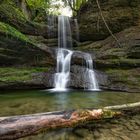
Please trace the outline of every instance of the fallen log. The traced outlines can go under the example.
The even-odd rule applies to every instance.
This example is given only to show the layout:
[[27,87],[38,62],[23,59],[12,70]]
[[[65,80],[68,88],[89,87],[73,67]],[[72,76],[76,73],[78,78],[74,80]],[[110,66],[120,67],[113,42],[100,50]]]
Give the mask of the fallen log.
[[35,134],[37,134],[44,130],[50,130],[58,128],[74,127],[82,123],[82,124],[91,121],[98,120],[102,119],[119,117],[123,115],[127,115],[127,112],[134,111],[136,108],[136,112],[139,112],[140,110],[140,102],[137,102],[137,103],[114,106],[111,106],[105,107],[101,109],[89,109],[81,110],[63,111],[53,112],[43,113],[28,115],[16,116],[4,117],[0,117],[0,140],[9,140],[16,139],[30,135]]

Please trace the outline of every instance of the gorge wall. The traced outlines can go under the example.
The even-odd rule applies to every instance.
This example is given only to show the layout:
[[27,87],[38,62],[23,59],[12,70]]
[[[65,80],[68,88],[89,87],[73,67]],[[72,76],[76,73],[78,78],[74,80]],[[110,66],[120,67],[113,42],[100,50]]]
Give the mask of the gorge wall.
[[[79,22],[80,32],[80,37],[81,41],[87,42],[87,46],[86,43],[81,43],[78,48],[78,50],[88,51],[96,55],[95,63],[97,68],[98,69],[107,73],[109,77],[109,82],[108,86],[113,89],[133,91],[140,91],[140,73],[139,75],[140,67],[140,14],[139,10],[140,6],[140,0],[99,0],[100,6],[102,10],[102,13],[105,19],[105,20],[113,34],[115,35],[121,45],[120,47],[110,34],[105,25],[102,19],[101,14],[97,6],[96,0],[90,0],[89,2],[81,7],[78,18]],[[92,41],[93,43],[88,42]]]
[[[92,54],[97,70],[100,86],[105,89],[135,92],[140,92],[140,13],[139,11],[140,7],[140,0],[99,0],[103,15],[111,31],[117,38],[121,45],[121,48],[109,33],[100,15],[100,13],[95,0],[90,0],[86,4],[82,5],[77,15],[80,29],[80,42],[75,42],[75,50],[88,52]],[[48,28],[47,23],[47,15],[43,9],[35,8],[33,9],[23,0],[24,4],[13,0],[2,0],[0,3],[0,73],[0,88],[26,88],[40,88],[51,87],[53,74],[55,69],[56,63],[55,56],[54,58],[56,44],[57,40],[55,38],[50,40],[47,39],[47,32]],[[81,68],[82,62],[82,58],[74,58],[72,61],[72,67],[71,71],[72,77],[72,81],[76,81],[79,85],[70,82],[70,86],[82,88],[82,83],[81,79],[77,80],[79,75],[83,68]],[[22,74],[20,79],[16,72],[22,73]],[[49,41],[51,44],[49,48],[48,45]],[[23,11],[23,4],[25,9]],[[24,72],[22,72],[24,66]]]

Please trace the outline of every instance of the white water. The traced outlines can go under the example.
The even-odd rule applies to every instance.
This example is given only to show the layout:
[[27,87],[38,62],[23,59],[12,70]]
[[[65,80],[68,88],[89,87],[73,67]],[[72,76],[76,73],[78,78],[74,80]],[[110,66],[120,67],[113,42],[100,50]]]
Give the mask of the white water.
[[[54,77],[54,89],[53,87],[52,91],[67,91],[68,82],[70,81],[70,74],[71,58],[73,53],[74,52],[70,50],[72,47],[72,39],[71,28],[70,24],[69,17],[63,16],[59,16],[58,19],[58,42],[57,59],[57,71]],[[86,62],[86,72],[84,73],[86,86],[88,90],[96,91],[99,90],[98,82],[97,82],[95,73],[93,69],[93,63],[91,55],[87,53],[84,53],[84,58]],[[76,27],[77,31],[79,30],[77,20],[75,20]],[[79,39],[79,33],[77,33],[77,39]]]
[[71,57],[73,53],[72,51],[65,49],[60,48],[58,51],[57,56],[57,73],[55,75],[55,82],[54,80],[55,84],[54,82],[55,90],[58,91],[66,91],[67,84],[70,78],[69,79],[70,75],[70,71]]
[[58,43],[57,60],[57,73],[55,74],[54,81],[54,87],[56,87],[52,90],[57,91],[65,91],[67,90],[67,86],[68,82],[70,79],[70,69],[71,59],[73,52],[70,50],[68,49],[71,49],[72,45],[72,40],[71,29],[69,19],[69,17],[63,16],[59,16],[58,19]]
[[97,80],[96,75],[93,69],[93,61],[91,55],[87,53],[85,53],[86,67],[86,71],[84,75],[85,75],[85,80],[87,87],[88,90],[94,91],[98,91],[99,89],[98,81]]

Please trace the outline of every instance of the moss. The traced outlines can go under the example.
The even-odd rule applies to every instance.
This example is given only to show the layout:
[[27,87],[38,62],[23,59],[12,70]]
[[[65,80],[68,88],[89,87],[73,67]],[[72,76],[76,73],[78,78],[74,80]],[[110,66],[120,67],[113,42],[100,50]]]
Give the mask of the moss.
[[13,27],[8,24],[1,22],[0,23],[0,32],[5,34],[10,35],[16,38],[29,43],[32,43],[30,39],[19,31]]
[[26,1],[28,5],[31,9],[44,9],[48,8],[49,4],[48,6],[49,3],[47,1],[37,0],[38,1],[33,0],[26,0]]
[[136,68],[140,67],[140,59],[126,59],[122,57],[123,58],[115,59],[97,59],[95,62],[99,70],[100,69],[104,69],[105,71],[105,69],[114,68],[129,69]]
[[6,18],[9,18],[9,20],[17,20],[22,22],[26,22],[26,18],[22,11],[18,8],[13,0],[5,0],[1,3],[0,8],[1,18],[4,20],[6,20]]
[[114,83],[121,83],[133,86],[135,86],[135,85],[139,87],[140,85],[140,75],[139,71],[140,69],[138,68],[136,69],[130,69],[126,70],[120,69],[110,69],[106,70],[106,72],[109,76],[110,78],[113,82]]
[[103,110],[103,113],[102,118],[111,118],[117,115],[121,114],[121,112],[117,112],[110,110]]
[[3,67],[5,68],[0,68],[0,82],[20,82],[27,81],[32,79],[32,74],[35,73],[40,72],[44,72],[48,71],[49,68],[45,67],[31,67],[27,68],[21,67],[23,68],[8,67]]

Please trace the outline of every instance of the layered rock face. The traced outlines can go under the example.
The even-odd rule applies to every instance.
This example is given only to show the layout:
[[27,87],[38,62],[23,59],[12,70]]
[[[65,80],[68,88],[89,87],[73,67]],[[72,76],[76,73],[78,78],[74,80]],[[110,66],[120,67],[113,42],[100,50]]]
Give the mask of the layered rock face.
[[[102,13],[104,17],[112,32],[115,33],[119,32],[129,27],[138,25],[138,24],[140,20],[140,11],[139,13],[140,5],[140,1],[138,0],[115,0],[117,1],[111,0],[99,0],[100,5],[102,10]],[[101,17],[101,13],[100,13],[97,5],[96,0],[88,0],[90,1],[86,3],[88,4],[83,5],[80,10],[78,16],[80,27],[80,37],[81,41],[85,41],[94,40],[92,41],[102,40],[109,36],[110,35]]]
[[44,72],[49,71],[50,66],[51,67],[55,65],[55,61],[54,57],[55,51],[48,47],[47,48],[47,43],[46,39],[47,35],[47,30],[48,28],[46,22],[46,18],[42,17],[43,16],[47,16],[42,12],[38,12],[37,13],[38,9],[31,9],[25,0],[1,0],[0,3],[0,89],[17,89],[42,88],[45,86],[41,83],[37,84],[33,77],[34,73]]
[[[85,4],[83,5],[79,11],[77,18],[78,18],[80,30],[80,39],[82,43],[78,43],[79,47],[74,47],[78,51],[73,56],[72,60],[71,75],[71,82],[69,82],[69,86],[75,88],[85,88],[84,80],[81,74],[84,72],[83,60],[81,51],[91,53],[94,61],[94,65],[96,68],[97,77],[101,88],[106,89],[134,92],[139,92],[140,90],[140,27],[140,0],[99,0],[103,15],[109,27],[118,40],[121,45],[121,48],[118,44],[110,35],[101,17],[95,0],[90,0]],[[42,10],[40,13],[37,9],[31,9],[26,5],[24,5],[25,9],[22,9],[20,1],[16,0],[1,0],[0,3],[0,74],[0,88],[50,88],[53,86],[53,82],[56,64],[55,49],[57,46],[57,39],[47,39],[47,17]],[[21,74],[11,73],[8,72],[13,69],[6,67],[12,67],[17,67],[16,72]],[[30,71],[31,67],[35,69],[35,67],[45,67],[45,69],[39,69]],[[18,69],[18,67],[28,67],[28,70]],[[20,0],[24,2],[26,0]],[[50,44],[48,48],[48,43]]]
[[[93,43],[86,45],[82,45],[76,49],[80,50],[87,51],[96,55],[95,64],[96,62],[96,68],[104,72],[108,75],[108,79],[110,82],[108,85],[109,89],[123,90],[130,91],[135,91],[140,92],[140,76],[139,72],[140,68],[140,12],[139,14],[140,1],[136,0],[133,1],[129,0],[119,0],[115,1],[111,0],[99,1],[102,11],[102,13],[108,25],[112,32],[116,37],[118,41],[117,43],[109,33],[102,19],[101,19],[99,11],[96,4],[95,0],[92,0],[82,7],[79,13],[79,17],[81,37],[81,41],[93,40]],[[120,47],[118,44],[118,42],[122,45]],[[79,63],[78,59],[75,63]]]
[[44,43],[46,39],[45,38],[47,35],[47,26],[45,23],[35,22],[34,19],[29,18],[29,16],[33,11],[25,9],[28,7],[28,6],[25,0],[20,1],[8,0],[4,0],[0,2],[0,66],[6,66],[23,65],[34,66],[41,65],[43,66],[48,65],[46,66],[54,65],[54,60],[51,53],[51,49],[46,46],[46,43]]

